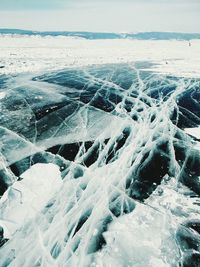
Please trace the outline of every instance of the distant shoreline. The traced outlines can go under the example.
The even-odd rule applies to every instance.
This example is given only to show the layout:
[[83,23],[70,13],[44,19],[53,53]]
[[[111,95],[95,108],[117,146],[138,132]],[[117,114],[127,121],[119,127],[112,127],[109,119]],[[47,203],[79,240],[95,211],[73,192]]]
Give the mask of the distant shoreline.
[[103,32],[95,32],[73,31],[34,31],[30,30],[12,29],[0,29],[0,35],[14,35],[43,36],[60,36],[79,37],[81,38],[94,40],[101,39],[127,39],[148,40],[186,40],[188,41],[192,39],[200,39],[200,33],[187,33],[165,32],[147,32],[129,33],[125,33]]

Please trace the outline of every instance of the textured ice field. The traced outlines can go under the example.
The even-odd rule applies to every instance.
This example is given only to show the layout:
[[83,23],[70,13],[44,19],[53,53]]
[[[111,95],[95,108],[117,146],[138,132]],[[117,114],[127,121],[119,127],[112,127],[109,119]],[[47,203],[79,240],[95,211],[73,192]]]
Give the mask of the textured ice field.
[[200,267],[200,261],[200,130],[200,41],[194,40],[189,43],[185,41],[90,40],[61,37],[23,37],[0,36],[0,244],[0,267],[91,267]]

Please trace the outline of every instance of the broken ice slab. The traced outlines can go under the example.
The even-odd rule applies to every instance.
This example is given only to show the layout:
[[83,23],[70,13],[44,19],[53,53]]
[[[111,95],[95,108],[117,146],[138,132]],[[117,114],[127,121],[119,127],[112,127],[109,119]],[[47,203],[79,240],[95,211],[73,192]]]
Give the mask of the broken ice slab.
[[92,107],[85,106],[78,101],[72,100],[59,92],[63,90],[54,86],[47,87],[47,85],[38,84],[34,85],[30,83],[26,86],[15,87],[11,90],[7,91],[5,97],[0,102],[0,106],[1,112],[0,116],[1,132],[0,140],[1,144],[1,152],[6,162],[7,166],[41,150],[45,150],[56,145],[60,145],[68,143],[88,141],[93,141],[100,135],[108,137],[115,128],[122,123],[122,119]]
[[50,163],[48,164],[36,164],[29,169],[21,175],[22,180],[15,182],[4,194],[0,200],[0,224],[4,229],[4,238],[11,238],[15,231],[29,220],[35,216],[47,203],[54,195],[58,191],[62,184],[62,180],[58,166]]
[[28,139],[33,142],[36,134],[36,121],[52,112],[57,109],[66,105],[69,104],[69,100],[64,96],[60,94],[55,92],[56,91],[50,88],[48,92],[44,85],[42,88],[38,88],[38,87],[28,83],[28,85],[24,86],[17,87],[13,87],[12,90],[4,91],[6,94],[4,98],[0,100],[0,112],[1,110],[0,119],[0,125],[13,131],[22,136]]
[[25,99],[16,92],[12,91],[10,92],[6,92],[6,94],[4,98],[0,100],[0,126],[22,136],[26,136],[27,138],[31,140],[35,135],[35,130],[34,125],[35,121],[34,114],[32,110]]
[[[171,229],[171,219],[168,214],[164,214],[158,210],[154,209],[150,206],[139,203],[138,202],[133,212],[127,215],[122,216],[112,222],[108,227],[107,231],[103,235],[106,241],[107,246],[104,247],[99,253],[95,255],[97,264],[101,264],[102,257],[111,266],[133,266],[136,262],[136,266],[148,267],[157,266],[176,266],[179,256],[178,247],[172,235]],[[164,257],[167,253],[171,257]],[[112,265],[113,261],[116,265]]]
[[196,140],[200,140],[200,127],[196,127],[198,128],[185,128],[184,131],[191,136],[193,136]]
[[103,139],[109,138],[114,132],[117,127],[117,129],[128,121],[113,115],[91,107],[80,106],[75,109],[73,114],[68,117],[66,117],[69,107],[65,107],[59,110],[52,113],[40,120],[37,124],[38,133],[37,134],[37,144],[46,148],[59,144],[71,143],[85,141],[89,141],[94,140],[98,137],[102,136],[102,140]]
[[40,151],[40,149],[38,148],[33,144],[25,139],[14,132],[10,130],[0,126],[0,150],[2,157],[1,166],[0,164],[0,169],[4,169],[4,166],[8,166],[15,162],[24,158],[29,155],[33,154]]

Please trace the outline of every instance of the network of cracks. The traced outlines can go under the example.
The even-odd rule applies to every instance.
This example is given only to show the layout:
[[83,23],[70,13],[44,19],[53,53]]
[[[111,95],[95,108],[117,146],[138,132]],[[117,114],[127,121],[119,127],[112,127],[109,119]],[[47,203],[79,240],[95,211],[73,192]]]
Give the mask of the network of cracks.
[[[14,77],[0,77],[1,90],[7,94],[0,101],[0,139],[1,143],[0,182],[0,192],[1,196],[15,182],[21,179],[21,174],[36,163],[53,163],[59,166],[63,182],[62,188],[47,204],[39,215],[16,232],[10,240],[4,237],[4,229],[0,226],[0,250],[1,266],[53,266],[88,266],[95,261],[97,253],[106,249],[107,243],[105,235],[112,222],[130,213],[134,216],[134,211],[138,205],[146,206],[158,213],[171,213],[170,217],[174,224],[170,233],[178,251],[176,259],[165,259],[172,266],[195,267],[200,266],[200,221],[195,209],[199,208],[200,182],[200,160],[198,144],[200,140],[187,134],[183,129],[199,127],[200,123],[200,80],[159,75],[143,69],[144,62],[135,64],[105,65],[84,67],[79,69],[68,69],[37,75],[21,75]],[[162,197],[164,189],[168,187],[173,180],[173,190],[191,202],[193,207],[186,207],[186,212],[174,212],[167,206],[161,209],[151,204],[150,200]],[[31,259],[31,265],[28,259],[24,258],[19,265],[23,252],[16,248],[19,238],[22,247],[26,246]],[[35,224],[40,230],[45,249],[34,249],[37,245]],[[195,210],[196,217],[189,214]]]

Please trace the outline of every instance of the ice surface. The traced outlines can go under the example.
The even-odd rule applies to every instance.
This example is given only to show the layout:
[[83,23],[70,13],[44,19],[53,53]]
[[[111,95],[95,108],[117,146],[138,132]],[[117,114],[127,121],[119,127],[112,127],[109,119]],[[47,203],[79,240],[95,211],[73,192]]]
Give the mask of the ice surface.
[[[176,41],[166,42],[141,42],[126,40],[113,42],[105,41],[72,40],[63,38],[43,38],[30,38],[16,39],[16,43],[9,48],[4,47],[6,57],[17,65],[15,76],[10,74],[15,70],[6,65],[4,74],[10,73],[6,76],[2,76],[0,106],[0,149],[1,153],[0,170],[0,192],[2,196],[0,205],[0,266],[27,267],[43,266],[50,267],[77,266],[84,267],[95,266],[110,267],[117,266],[158,267],[199,266],[199,215],[200,173],[199,140],[196,132],[200,124],[200,81],[193,71],[198,69],[198,59],[189,56],[199,49],[196,40],[190,51],[186,43]],[[154,64],[165,57],[165,51],[169,51],[170,75],[163,75],[153,72],[159,66]],[[179,64],[177,58],[183,56],[180,46],[185,48],[190,53],[183,57],[184,70],[177,71],[177,65],[172,69],[172,62]],[[45,62],[49,49],[53,50],[51,60]],[[123,58],[120,64],[104,64],[118,62],[116,55]],[[154,52],[154,63],[146,56]],[[63,53],[71,53],[68,63]],[[8,42],[10,37],[4,37],[2,46]],[[21,69],[22,55],[26,66]],[[72,59],[77,62],[71,69]],[[189,62],[195,63],[192,70]],[[50,67],[51,71],[41,70]],[[55,48],[58,43],[63,47]],[[130,58],[138,53],[138,57]],[[69,67],[61,69],[65,64]],[[26,49],[21,49],[22,43]],[[8,52],[17,54],[11,56]]]

